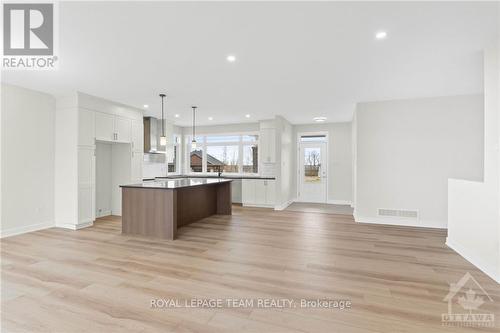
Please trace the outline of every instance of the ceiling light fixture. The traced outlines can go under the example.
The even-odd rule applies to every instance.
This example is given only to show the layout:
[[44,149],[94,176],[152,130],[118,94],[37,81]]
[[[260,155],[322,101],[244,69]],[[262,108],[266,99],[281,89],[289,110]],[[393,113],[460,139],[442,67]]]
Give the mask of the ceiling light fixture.
[[179,118],[181,116],[179,114],[175,114],[174,116],[175,118]]
[[162,146],[166,146],[167,142],[167,140],[164,129],[164,98],[167,96],[163,93],[159,95],[161,98],[161,128],[160,145]]
[[387,32],[385,31],[380,31],[375,34],[375,38],[379,40],[384,39],[387,37]]
[[250,114],[246,114],[245,116],[246,118],[250,118]]
[[327,118],[322,116],[318,116],[320,117],[314,117],[313,120],[317,122],[325,122]]
[[148,104],[144,104],[143,107],[147,109],[148,107],[149,109],[149,105]]
[[228,62],[235,62],[236,60],[236,59],[235,55],[228,55],[226,58]]
[[192,135],[192,139],[191,146],[192,150],[196,149],[196,145],[197,143],[195,137],[195,114],[197,106],[192,106],[193,114],[193,122]]
[[213,120],[213,117],[209,116],[211,117],[208,117],[208,120],[211,121]]

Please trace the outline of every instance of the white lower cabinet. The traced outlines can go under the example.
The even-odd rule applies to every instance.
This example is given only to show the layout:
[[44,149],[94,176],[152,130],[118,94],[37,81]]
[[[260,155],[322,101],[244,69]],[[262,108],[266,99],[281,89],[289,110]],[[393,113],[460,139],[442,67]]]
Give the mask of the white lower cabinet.
[[275,180],[251,179],[242,179],[242,204],[245,206],[268,207],[274,207],[275,203]]

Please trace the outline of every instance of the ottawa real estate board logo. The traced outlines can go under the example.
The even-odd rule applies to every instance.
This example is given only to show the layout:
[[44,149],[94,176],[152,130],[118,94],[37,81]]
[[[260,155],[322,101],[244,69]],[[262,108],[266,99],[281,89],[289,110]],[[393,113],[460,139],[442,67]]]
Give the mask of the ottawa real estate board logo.
[[49,70],[57,68],[58,58],[56,19],[57,9],[56,3],[35,3],[3,2],[2,6],[3,30],[3,37],[2,70]]
[[448,303],[448,313],[442,313],[442,325],[447,326],[478,327],[494,327],[495,323],[495,318],[493,313],[479,309],[484,305],[495,302],[490,296],[473,276],[468,272],[456,283],[451,283],[449,291],[443,300]]

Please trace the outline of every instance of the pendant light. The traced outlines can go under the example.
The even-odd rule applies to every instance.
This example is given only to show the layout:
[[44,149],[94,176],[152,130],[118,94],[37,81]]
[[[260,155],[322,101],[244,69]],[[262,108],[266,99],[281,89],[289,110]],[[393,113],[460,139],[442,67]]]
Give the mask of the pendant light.
[[193,112],[193,126],[192,130],[193,130],[192,136],[192,140],[191,145],[192,150],[196,149],[196,145],[197,143],[195,137],[195,114],[197,106],[192,106]]
[[161,98],[161,128],[160,145],[162,146],[166,146],[167,142],[167,140],[164,129],[164,121],[165,123],[164,116],[164,98],[167,96],[163,93],[159,95]]

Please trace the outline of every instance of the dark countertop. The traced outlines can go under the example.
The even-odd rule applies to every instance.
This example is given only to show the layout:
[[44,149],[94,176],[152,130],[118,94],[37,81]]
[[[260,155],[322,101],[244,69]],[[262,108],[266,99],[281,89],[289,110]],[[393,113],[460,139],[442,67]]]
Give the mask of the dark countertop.
[[[175,175],[164,177],[157,177],[154,179],[170,179],[187,178],[198,179],[196,178],[218,179],[231,179],[235,180],[244,179],[254,179],[271,180],[275,180],[275,177],[267,177],[247,175],[224,175],[224,174],[219,177],[215,174],[216,175]],[[146,179],[149,180],[153,180],[151,179]]]
[[156,189],[173,189],[189,187],[198,186],[209,185],[213,185],[221,183],[231,182],[233,180],[229,179],[210,178],[204,177],[205,178],[187,179],[186,178],[180,179],[165,179],[159,180],[159,179],[148,181],[139,184],[121,185],[119,187],[126,188],[133,188]]

